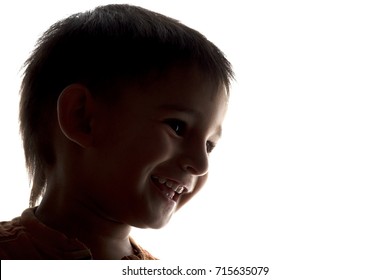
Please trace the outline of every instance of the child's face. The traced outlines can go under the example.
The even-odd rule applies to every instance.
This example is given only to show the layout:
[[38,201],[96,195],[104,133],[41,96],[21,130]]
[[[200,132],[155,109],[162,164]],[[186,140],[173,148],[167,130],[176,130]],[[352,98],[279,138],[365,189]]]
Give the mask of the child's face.
[[217,89],[212,84],[201,79],[197,70],[192,70],[176,67],[158,80],[148,84],[138,85],[134,84],[123,89],[124,93],[115,106],[103,106],[102,112],[95,125],[97,133],[96,142],[90,153],[92,188],[89,193],[94,203],[111,219],[134,226],[158,228],[166,224],[173,213],[193,196],[203,185],[207,179],[209,153],[220,138],[222,124],[227,107],[228,98],[224,89]]

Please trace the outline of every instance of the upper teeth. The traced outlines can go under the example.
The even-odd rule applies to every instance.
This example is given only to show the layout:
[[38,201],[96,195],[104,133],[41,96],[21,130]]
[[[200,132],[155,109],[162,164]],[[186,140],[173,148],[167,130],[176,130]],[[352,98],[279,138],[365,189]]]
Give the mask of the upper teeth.
[[160,184],[164,184],[169,188],[176,192],[176,193],[180,194],[184,191],[185,187],[173,181],[169,180],[165,178],[162,178],[155,176],[152,177],[157,180]]

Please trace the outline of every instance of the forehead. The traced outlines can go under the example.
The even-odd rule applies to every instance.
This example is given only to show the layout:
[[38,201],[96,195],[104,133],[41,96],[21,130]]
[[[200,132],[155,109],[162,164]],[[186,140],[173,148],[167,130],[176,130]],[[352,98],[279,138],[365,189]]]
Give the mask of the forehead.
[[203,73],[196,68],[175,67],[166,72],[153,76],[138,82],[132,82],[125,86],[121,87],[120,91],[119,98],[115,104],[110,110],[113,115],[118,117],[117,121],[126,119],[128,123],[136,121],[138,118],[156,120],[167,117],[178,118],[195,125],[203,131],[208,131],[213,134],[220,135],[221,128],[227,108],[228,98],[225,87],[216,84],[207,79]]
[[227,103],[228,97],[226,88],[222,83],[213,80],[196,66],[190,66],[182,64],[178,64],[168,68],[165,72],[157,71],[152,71],[146,78],[131,82],[122,88],[122,92],[125,96],[136,99],[143,99],[143,102],[167,103],[181,104],[185,107],[189,107],[205,103]]

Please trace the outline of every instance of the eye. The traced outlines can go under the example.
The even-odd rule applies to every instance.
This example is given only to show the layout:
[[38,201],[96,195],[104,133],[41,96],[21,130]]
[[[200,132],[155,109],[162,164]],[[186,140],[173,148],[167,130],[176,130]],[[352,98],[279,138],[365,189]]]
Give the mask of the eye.
[[206,147],[207,153],[211,153],[215,147],[216,145],[215,143],[208,141],[207,140]]
[[167,119],[163,122],[166,124],[179,136],[183,136],[185,134],[187,127],[187,126],[185,122],[178,119]]

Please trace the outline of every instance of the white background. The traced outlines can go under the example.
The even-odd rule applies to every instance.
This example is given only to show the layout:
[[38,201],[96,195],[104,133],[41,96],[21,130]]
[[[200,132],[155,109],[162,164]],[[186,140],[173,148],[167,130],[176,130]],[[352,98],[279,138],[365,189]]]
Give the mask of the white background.
[[[161,259],[175,262],[186,261],[219,265],[251,262],[261,266],[271,266],[273,279],[389,279],[390,248],[389,205],[390,167],[390,9],[386,1],[301,1],[276,0],[272,1],[149,1],[130,2],[178,19],[201,32],[223,50],[234,67],[236,74],[223,138],[212,157],[210,180],[205,189],[175,216],[169,225],[160,230],[133,230],[132,234],[140,244]],[[0,220],[8,220],[19,215],[28,205],[29,190],[20,138],[18,132],[18,92],[22,73],[20,69],[39,36],[54,22],[71,14],[93,8],[108,1],[68,1],[63,2],[23,1],[7,1],[1,5],[0,15],[0,126],[1,130],[0,161]]]

